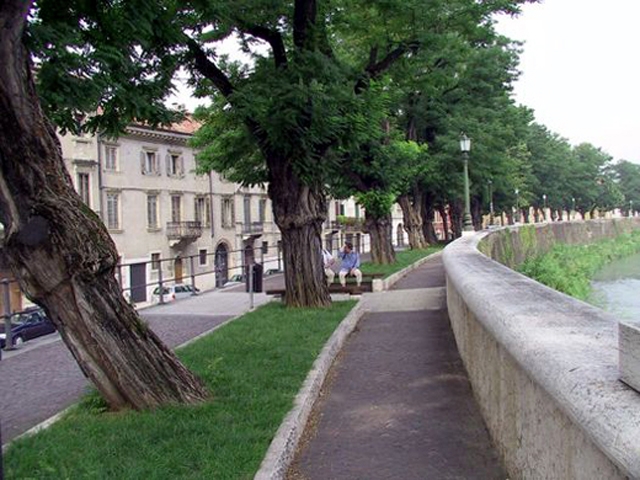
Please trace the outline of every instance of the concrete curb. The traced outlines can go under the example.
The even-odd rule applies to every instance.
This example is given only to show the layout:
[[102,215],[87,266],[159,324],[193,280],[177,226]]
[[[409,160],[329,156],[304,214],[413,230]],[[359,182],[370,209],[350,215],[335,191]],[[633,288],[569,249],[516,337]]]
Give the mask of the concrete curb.
[[254,478],[258,480],[266,480],[283,479],[294,457],[300,440],[315,402],[329,370],[335,358],[340,351],[349,335],[353,332],[362,316],[366,313],[360,300],[344,319],[329,339],[313,365],[294,401],[294,407],[288,413],[273,439],[257,473]]
[[13,442],[20,439],[28,437],[48,428],[62,418],[69,412],[79,404],[75,403],[31,428],[28,430],[17,436],[5,444],[2,445],[2,452],[5,453],[6,451]]

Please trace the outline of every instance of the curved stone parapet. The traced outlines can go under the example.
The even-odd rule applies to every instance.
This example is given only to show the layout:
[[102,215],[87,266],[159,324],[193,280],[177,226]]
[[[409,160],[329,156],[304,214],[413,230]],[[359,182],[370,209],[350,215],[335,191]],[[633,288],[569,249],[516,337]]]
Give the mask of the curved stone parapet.
[[[458,347],[489,430],[511,478],[590,479],[640,478],[640,394],[618,380],[618,344],[616,319],[601,310],[544,286],[508,268],[535,252],[540,253],[557,241],[579,243],[615,235],[640,226],[636,219],[549,224],[503,229],[465,236],[448,246],[443,254],[447,278],[447,300],[450,319]],[[480,250],[501,260],[504,265],[483,254]]]

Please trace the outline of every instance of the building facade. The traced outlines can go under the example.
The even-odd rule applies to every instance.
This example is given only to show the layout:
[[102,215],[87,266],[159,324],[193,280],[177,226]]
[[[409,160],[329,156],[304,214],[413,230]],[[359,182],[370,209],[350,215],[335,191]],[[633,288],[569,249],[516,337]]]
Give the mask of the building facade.
[[279,233],[273,222],[270,203],[264,190],[259,188],[244,188],[225,180],[215,173],[200,175],[196,173],[195,151],[187,144],[196,126],[189,121],[168,129],[154,129],[137,125],[129,126],[124,134],[116,139],[90,135],[77,136],[67,135],[60,137],[65,162],[79,195],[103,220],[116,245],[120,258],[119,280],[125,293],[136,303],[149,301],[160,279],[167,283],[195,282],[198,287],[206,289],[222,286],[235,273],[241,274],[243,266],[253,259],[276,264]]

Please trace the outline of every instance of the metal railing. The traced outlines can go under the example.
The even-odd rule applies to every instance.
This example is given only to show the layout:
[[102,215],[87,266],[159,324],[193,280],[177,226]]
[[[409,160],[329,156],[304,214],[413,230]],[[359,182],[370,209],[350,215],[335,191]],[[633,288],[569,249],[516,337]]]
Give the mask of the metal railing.
[[171,240],[190,239],[198,239],[202,234],[203,229],[201,221],[186,221],[184,222],[167,222],[166,229],[167,238]]
[[[121,263],[117,265],[115,276],[125,299],[134,306],[145,305],[156,302],[162,304],[167,302],[165,288],[172,285],[187,285],[191,287],[191,295],[198,295],[199,287],[205,290],[221,288],[232,285],[245,285],[248,293],[252,294],[256,290],[253,284],[254,275],[247,275],[257,264],[262,270],[263,277],[283,272],[284,265],[280,242],[276,245],[260,246],[238,250],[231,250],[224,252],[210,252],[170,258],[154,258],[139,262]],[[12,299],[10,284],[17,283],[16,279],[0,279],[0,297],[3,301],[3,311],[0,316],[4,317],[6,332],[6,345],[12,349],[10,321],[13,316],[25,312],[21,307],[19,311],[12,311]],[[362,242],[356,242],[355,235],[340,233],[323,236],[323,247],[338,253],[345,241],[353,241],[355,249],[361,253],[369,251],[369,244],[362,238]]]
[[350,218],[346,221],[331,221],[327,223],[327,228],[334,231],[357,232],[361,232],[364,226],[364,222],[360,219]]
[[[151,259],[144,262],[120,263],[117,268],[117,278],[124,296],[132,304],[151,301],[159,303],[167,303],[165,288],[170,285],[188,285],[191,289],[191,295],[197,295],[199,286],[210,289],[246,283],[248,266],[259,262],[265,275],[282,272],[283,266],[282,254],[279,244],[266,247],[258,246],[252,249],[232,250],[221,253],[211,252],[179,257]],[[145,273],[137,279],[132,274],[133,268]]]
[[264,222],[253,222],[249,223],[243,223],[242,226],[242,233],[245,234],[259,234],[264,232]]

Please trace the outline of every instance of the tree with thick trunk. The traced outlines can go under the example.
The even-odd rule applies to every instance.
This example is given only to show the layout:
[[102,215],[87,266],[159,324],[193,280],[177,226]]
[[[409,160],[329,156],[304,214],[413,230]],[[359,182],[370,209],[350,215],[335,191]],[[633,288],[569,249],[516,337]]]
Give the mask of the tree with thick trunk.
[[281,232],[282,240],[286,290],[284,300],[287,305],[293,307],[322,307],[330,304],[330,298],[324,272],[321,236],[323,223],[326,218],[327,204],[322,188],[318,186],[314,188],[303,183],[292,173],[290,164],[283,163],[280,159],[274,159],[271,165],[268,191],[273,205],[274,218]]
[[364,226],[366,233],[370,234],[371,244],[371,262],[377,264],[391,264],[395,262],[396,258],[392,243],[393,228],[391,214],[384,215],[379,217],[373,215],[367,210],[365,213],[365,219]]
[[65,168],[55,131],[42,112],[32,75],[30,54],[24,44],[24,31],[32,2],[21,0],[1,0],[0,5],[0,149],[0,220],[4,226],[2,253],[24,292],[35,302],[43,307],[86,376],[90,379],[112,408],[147,409],[170,403],[194,403],[207,399],[208,393],[199,380],[181,364],[176,357],[141,320],[135,310],[124,300],[114,275],[118,257],[115,246],[102,223],[75,192]]
[[420,249],[425,248],[428,244],[424,236],[422,218],[420,211],[423,194],[418,188],[415,188],[412,196],[405,194],[399,196],[398,201],[403,213],[403,226],[408,235],[410,248],[413,249]]
[[[423,207],[421,211],[422,214],[423,230],[424,237],[427,244],[434,244],[438,242],[438,238],[436,232],[434,224],[436,210],[429,195],[424,195],[425,199],[422,203]],[[446,233],[445,223],[446,219],[443,215],[443,228]]]

